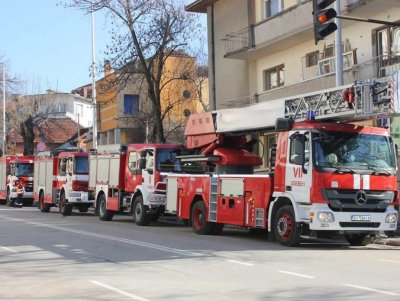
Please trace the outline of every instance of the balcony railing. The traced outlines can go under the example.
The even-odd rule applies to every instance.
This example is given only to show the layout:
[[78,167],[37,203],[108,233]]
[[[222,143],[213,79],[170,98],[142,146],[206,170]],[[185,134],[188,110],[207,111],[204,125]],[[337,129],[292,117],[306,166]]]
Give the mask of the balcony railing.
[[225,51],[226,55],[232,54],[240,51],[244,51],[250,49],[252,46],[252,27],[249,27],[226,35],[224,39],[222,39],[225,43]]
[[360,64],[355,67],[355,80],[364,80],[370,78],[375,78],[384,77],[389,75],[396,71],[400,71],[400,56],[393,56],[383,55],[374,58],[371,60],[364,63]]

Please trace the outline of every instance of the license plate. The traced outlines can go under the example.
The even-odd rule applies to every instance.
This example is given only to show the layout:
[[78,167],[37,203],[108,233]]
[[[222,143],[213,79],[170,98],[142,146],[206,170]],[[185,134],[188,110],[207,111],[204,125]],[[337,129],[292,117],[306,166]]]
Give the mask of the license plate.
[[351,217],[351,221],[370,221],[371,219],[371,217],[367,215],[352,215]]

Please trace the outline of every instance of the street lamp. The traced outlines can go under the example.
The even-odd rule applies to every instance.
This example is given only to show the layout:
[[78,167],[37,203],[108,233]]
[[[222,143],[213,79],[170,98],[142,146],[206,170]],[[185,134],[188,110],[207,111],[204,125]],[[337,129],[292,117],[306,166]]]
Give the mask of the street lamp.
[[2,79],[3,79],[3,101],[3,138],[2,151],[2,155],[5,156],[5,155],[6,147],[5,149],[6,141],[6,116],[5,97],[5,89],[6,85],[5,84],[6,80],[5,75],[5,64],[3,61],[2,65],[3,73]]

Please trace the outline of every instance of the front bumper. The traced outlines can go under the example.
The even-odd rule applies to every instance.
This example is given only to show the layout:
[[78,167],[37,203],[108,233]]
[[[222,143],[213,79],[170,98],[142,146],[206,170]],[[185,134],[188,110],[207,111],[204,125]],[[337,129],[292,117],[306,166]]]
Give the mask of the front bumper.
[[148,204],[149,208],[159,207],[161,206],[165,206],[166,204],[166,195],[162,194],[150,194],[148,198]]
[[[390,205],[384,212],[335,212],[330,209],[327,204],[314,204],[310,210],[310,225],[309,223],[310,230],[339,231],[395,231],[397,228],[397,220],[393,222],[386,222],[386,217],[390,214],[394,214],[398,217],[397,211]],[[321,221],[318,219],[319,213],[323,213],[326,215],[333,216],[333,221]]]
[[[33,199],[33,192],[24,192],[24,195],[23,193],[22,199]],[[16,192],[10,191],[10,198],[12,199],[16,199],[18,196]]]
[[67,197],[68,199],[68,203],[74,204],[79,203],[79,204],[83,203],[88,204],[93,204],[93,200],[89,200],[89,196],[88,192],[72,191],[70,192],[69,192]]

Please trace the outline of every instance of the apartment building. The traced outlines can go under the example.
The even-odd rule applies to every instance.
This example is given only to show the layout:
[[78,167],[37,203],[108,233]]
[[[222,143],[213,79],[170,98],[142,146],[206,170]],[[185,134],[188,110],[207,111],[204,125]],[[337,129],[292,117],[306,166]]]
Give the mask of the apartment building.
[[[209,59],[210,103],[217,109],[246,106],[250,104],[319,90],[335,86],[335,33],[329,36],[315,46],[313,33],[312,0],[197,0],[186,6],[188,12],[207,13]],[[343,75],[344,84],[352,83],[354,80],[385,76],[399,69],[400,57],[400,28],[396,28],[372,23],[342,20]],[[400,3],[396,0],[340,0],[341,11],[337,14],[388,21],[400,21]],[[391,130],[395,137],[400,137],[400,128],[397,121],[392,121]],[[273,135],[261,137],[266,149],[275,139]]]

